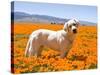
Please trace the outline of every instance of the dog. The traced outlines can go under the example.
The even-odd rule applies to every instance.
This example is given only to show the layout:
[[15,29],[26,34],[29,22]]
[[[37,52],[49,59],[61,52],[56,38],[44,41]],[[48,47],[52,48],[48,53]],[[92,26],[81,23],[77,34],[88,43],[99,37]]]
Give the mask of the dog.
[[34,56],[38,57],[41,56],[42,48],[45,46],[50,48],[54,50],[60,51],[60,58],[64,58],[68,53],[71,48],[72,48],[72,44],[76,36],[76,34],[78,31],[79,21],[76,19],[72,19],[67,22],[65,22],[63,29],[58,31],[54,31],[45,29],[40,29],[33,32],[32,33],[29,37],[29,38],[26,48],[25,52],[25,56],[29,56],[29,57],[34,55]]

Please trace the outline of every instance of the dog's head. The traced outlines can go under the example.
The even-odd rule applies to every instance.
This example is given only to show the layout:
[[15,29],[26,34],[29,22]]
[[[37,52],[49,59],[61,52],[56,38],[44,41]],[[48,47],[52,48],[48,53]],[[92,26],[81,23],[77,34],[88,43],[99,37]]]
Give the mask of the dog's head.
[[69,32],[75,34],[76,34],[78,30],[79,22],[77,19],[72,19],[70,20],[64,24],[64,29],[63,27],[64,31]]

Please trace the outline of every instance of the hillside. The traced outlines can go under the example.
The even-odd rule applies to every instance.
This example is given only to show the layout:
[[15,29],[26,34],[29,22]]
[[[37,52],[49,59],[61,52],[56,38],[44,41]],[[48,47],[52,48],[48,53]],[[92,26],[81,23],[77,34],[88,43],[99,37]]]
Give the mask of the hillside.
[[[51,23],[56,24],[54,23],[58,24],[60,24],[58,23],[62,24],[69,20],[69,19],[60,18],[46,15],[30,14],[22,12],[12,12],[11,15],[11,20],[14,20],[14,22],[27,22],[40,23]],[[96,23],[89,22],[85,21],[80,21],[81,24],[86,25],[96,25]]]

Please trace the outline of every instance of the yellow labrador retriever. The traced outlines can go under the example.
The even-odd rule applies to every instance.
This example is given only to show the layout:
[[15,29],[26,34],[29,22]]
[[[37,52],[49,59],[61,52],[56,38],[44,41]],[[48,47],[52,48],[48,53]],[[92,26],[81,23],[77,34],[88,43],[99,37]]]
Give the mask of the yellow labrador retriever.
[[64,24],[64,26],[62,30],[56,31],[48,30],[44,29],[40,29],[33,32],[30,36],[26,47],[25,54],[26,56],[30,56],[34,55],[38,57],[39,56],[40,56],[42,51],[42,47],[43,47],[45,46],[50,48],[54,50],[60,51],[60,57],[63,58],[64,58],[71,48],[72,46],[73,41],[76,35],[79,23],[80,22],[76,19],[72,19],[70,20]]

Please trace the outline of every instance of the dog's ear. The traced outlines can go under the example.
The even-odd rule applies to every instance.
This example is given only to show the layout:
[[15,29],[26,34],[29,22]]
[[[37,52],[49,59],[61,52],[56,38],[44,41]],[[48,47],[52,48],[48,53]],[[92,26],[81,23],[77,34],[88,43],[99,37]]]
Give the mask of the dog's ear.
[[79,21],[77,24],[78,28],[80,25]]
[[68,31],[68,23],[65,23],[63,29],[64,31]]
[[73,19],[77,24],[78,27],[80,25],[79,20],[75,19]]

